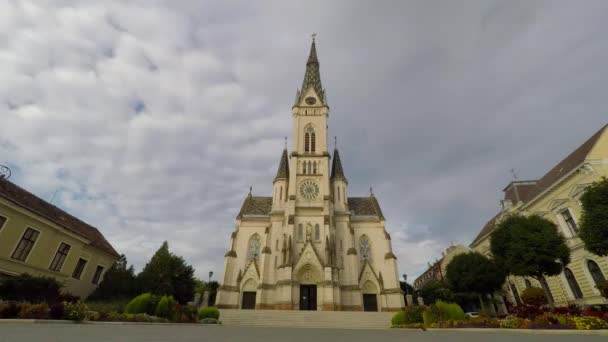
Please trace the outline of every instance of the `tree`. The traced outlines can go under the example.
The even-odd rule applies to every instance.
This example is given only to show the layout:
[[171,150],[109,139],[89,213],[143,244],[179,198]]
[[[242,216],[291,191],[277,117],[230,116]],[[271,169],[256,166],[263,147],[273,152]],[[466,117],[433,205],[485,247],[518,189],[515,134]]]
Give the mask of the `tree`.
[[436,280],[432,280],[419,289],[418,294],[419,297],[422,297],[426,304],[433,304],[438,300],[442,300],[447,302],[451,302],[454,300],[454,296],[452,292],[443,282]]
[[104,279],[92,294],[87,298],[90,300],[101,300],[124,299],[133,297],[141,292],[140,286],[137,278],[135,274],[133,265],[128,266],[126,255],[122,254],[119,258],[105,274]]
[[600,181],[594,183],[587,188],[581,198],[582,208],[582,212],[579,236],[583,242],[586,250],[600,256],[608,256],[608,178],[604,178]]
[[165,240],[163,244],[146,265],[138,277],[142,286],[142,290],[158,295],[172,295],[179,303],[184,304],[193,299],[195,288],[194,270],[191,265],[187,265],[183,258],[169,252],[168,244]]
[[536,279],[541,283],[549,304],[553,307],[553,301],[544,277],[557,275],[561,273],[563,267],[570,262],[570,251],[563,236],[559,234],[555,224],[537,215],[526,216],[514,215],[508,217],[497,225],[497,229],[491,234],[491,251],[498,265],[508,273],[517,276],[528,276]]
[[446,283],[454,293],[475,293],[478,297],[482,308],[484,307],[482,295],[491,294],[500,289],[506,278],[506,272],[498,266],[496,262],[479,253],[473,252],[469,253],[456,255],[448,265],[446,269]]

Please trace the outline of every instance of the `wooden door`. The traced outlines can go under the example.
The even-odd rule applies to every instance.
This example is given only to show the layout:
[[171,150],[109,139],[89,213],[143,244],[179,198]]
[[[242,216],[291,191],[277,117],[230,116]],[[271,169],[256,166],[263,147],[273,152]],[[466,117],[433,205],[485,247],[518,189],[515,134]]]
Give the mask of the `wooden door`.
[[255,309],[256,299],[256,292],[243,292],[242,303],[242,309]]
[[363,297],[364,311],[378,311],[377,300],[377,295],[375,294],[363,294]]
[[300,310],[310,310],[314,311],[317,310],[317,291],[316,285],[300,285]]

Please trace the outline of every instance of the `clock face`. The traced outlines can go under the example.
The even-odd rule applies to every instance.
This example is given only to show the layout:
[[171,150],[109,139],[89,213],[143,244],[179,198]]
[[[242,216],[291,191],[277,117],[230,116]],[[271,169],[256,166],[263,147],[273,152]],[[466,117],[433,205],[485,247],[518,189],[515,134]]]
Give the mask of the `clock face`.
[[319,193],[319,187],[316,182],[315,182],[311,180],[304,180],[300,185],[300,189],[299,187],[300,194],[304,199],[309,200],[311,200],[316,199]]
[[316,102],[316,98],[312,97],[308,97],[305,99],[305,103],[309,105],[314,105]]

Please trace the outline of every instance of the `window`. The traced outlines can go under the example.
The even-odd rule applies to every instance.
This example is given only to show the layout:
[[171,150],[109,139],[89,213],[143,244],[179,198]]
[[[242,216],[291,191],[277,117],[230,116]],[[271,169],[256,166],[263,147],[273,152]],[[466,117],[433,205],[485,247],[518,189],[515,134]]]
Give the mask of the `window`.
[[343,243],[341,239],[339,242],[339,248],[341,252],[343,249]]
[[532,286],[532,285],[529,279],[525,279],[525,284],[526,288],[531,288]]
[[512,283],[510,283],[510,287],[514,297],[515,301],[517,305],[521,305],[522,303],[521,299],[519,295],[519,293],[516,286]]
[[317,162],[313,162],[313,174],[317,174]]
[[569,230],[571,235],[573,236],[577,235],[578,231],[578,228],[576,223],[574,219],[571,214],[569,209],[566,209],[561,212],[561,214]]
[[0,228],[1,230],[4,225],[7,219],[5,217],[1,216],[0,217]]
[[583,298],[583,295],[581,290],[572,271],[568,268],[564,268],[564,274],[570,288],[575,299],[579,299]]
[[310,135],[310,142],[311,148],[310,152],[315,152],[316,150],[316,143],[315,134],[313,131]]
[[320,240],[320,229],[319,224],[316,224],[315,227],[315,232],[314,230],[315,236],[315,240],[318,241]]
[[600,268],[596,262],[591,260],[587,260],[587,267],[592,278],[596,286],[601,284],[606,281],[606,279],[603,274]]
[[100,265],[99,264],[96,268],[94,275],[92,279],[92,283],[96,285],[99,283],[100,279],[104,269],[104,267]]
[[62,242],[59,247],[50,265],[49,269],[53,270],[54,271],[60,271],[71,248],[71,246],[67,244]]
[[256,260],[259,258],[261,245],[259,235],[256,233],[249,239],[247,256],[247,260]]
[[18,260],[24,261],[26,260],[33,247],[33,246],[37,239],[39,235],[39,231],[37,231],[31,228],[27,228],[11,257]]
[[305,139],[304,148],[305,152],[309,152],[310,150],[310,135],[309,133],[305,133]]
[[338,201],[342,200],[340,198],[340,188],[338,185],[337,189]]
[[279,200],[282,200],[282,185],[280,188]]
[[73,272],[72,277],[76,279],[80,279],[84,270],[85,266],[86,266],[87,262],[85,259],[81,258],[80,257],[75,268]]
[[364,235],[360,237],[359,244],[359,250],[361,261],[370,261],[371,259],[371,248],[369,238],[365,235]]
[[276,251],[279,251],[279,247],[278,246],[279,242],[278,238],[276,241],[275,248]]
[[304,225],[300,224],[298,225],[297,238],[299,241],[303,240],[303,226]]
[[313,164],[309,161],[308,163],[307,161],[307,172],[308,174],[312,174],[312,165],[310,164]]
[[274,262],[274,266],[276,269],[277,265],[277,258],[278,258],[275,254]]

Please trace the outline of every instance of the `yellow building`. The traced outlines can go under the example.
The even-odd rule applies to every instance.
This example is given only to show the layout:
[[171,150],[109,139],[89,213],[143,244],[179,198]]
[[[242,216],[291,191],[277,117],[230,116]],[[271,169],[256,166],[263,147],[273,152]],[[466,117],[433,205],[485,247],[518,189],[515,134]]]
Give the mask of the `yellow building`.
[[103,279],[104,272],[118,259],[119,255],[98,230],[7,180],[0,178],[0,277],[7,277],[24,273],[55,278],[64,285],[64,292],[79,296],[83,298],[89,295]]
[[[582,210],[580,198],[586,187],[604,177],[608,177],[608,125],[601,129],[538,180],[512,182],[505,188],[501,211],[486,224],[470,246],[474,250],[486,255],[490,255],[490,236],[497,224],[507,214],[516,213],[525,215],[536,214],[554,222],[564,236],[571,251],[571,261],[560,275],[545,278],[556,306],[564,306],[570,304],[582,305],[587,304],[608,303],[601,295],[595,285],[608,278],[608,258],[595,255],[586,251],[582,242],[578,237],[578,224]],[[510,302],[520,303],[519,294],[527,287],[532,286],[541,287],[539,283],[532,278],[510,277],[503,290]]]

